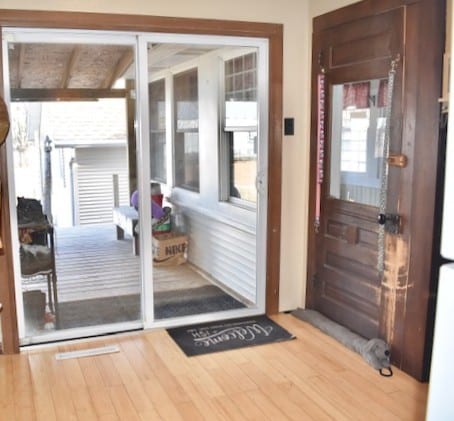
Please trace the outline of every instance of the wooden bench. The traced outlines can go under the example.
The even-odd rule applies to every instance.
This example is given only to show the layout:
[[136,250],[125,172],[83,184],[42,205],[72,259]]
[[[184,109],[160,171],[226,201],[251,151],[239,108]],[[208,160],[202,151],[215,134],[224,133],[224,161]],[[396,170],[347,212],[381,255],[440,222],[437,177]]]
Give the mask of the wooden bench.
[[118,240],[124,239],[125,233],[129,235],[133,238],[133,255],[139,255],[139,236],[136,231],[136,227],[138,222],[138,214],[137,210],[133,207],[127,206],[122,206],[113,208],[113,221],[116,226],[116,232]]

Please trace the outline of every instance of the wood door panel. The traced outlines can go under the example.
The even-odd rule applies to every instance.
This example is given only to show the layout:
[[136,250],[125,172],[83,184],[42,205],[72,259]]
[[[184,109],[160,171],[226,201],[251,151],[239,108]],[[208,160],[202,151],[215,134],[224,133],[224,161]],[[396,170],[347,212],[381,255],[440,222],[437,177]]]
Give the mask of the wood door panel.
[[[367,283],[374,286],[379,285],[379,277],[375,265],[368,264],[356,254],[354,248],[351,249],[351,253],[343,253],[343,249],[336,248],[335,250],[330,250],[328,246],[324,258],[324,267],[328,267],[353,277],[367,279]],[[376,253],[375,256],[369,256],[372,262],[376,261]]]
[[[343,201],[330,199],[326,205],[326,226],[325,231],[326,235],[343,240],[347,242],[355,243],[366,248],[372,249],[376,252],[378,241],[378,226],[377,222],[378,212],[377,208],[355,204]],[[356,233],[356,238],[352,237]]]
[[330,49],[330,67],[333,68],[349,65],[353,63],[359,63],[367,61],[378,60],[376,52],[378,52],[381,57],[390,57],[390,47],[391,41],[389,33],[381,33],[376,35],[338,45]]
[[354,225],[348,224],[333,220],[328,220],[327,223],[327,230],[326,228],[327,235],[333,237],[337,239],[346,241],[347,243],[354,244],[358,243],[359,233],[358,227]]
[[326,234],[328,238],[330,237],[339,239],[352,244],[357,244],[377,250],[376,249],[378,239],[377,222],[371,223],[358,219],[354,219],[345,215],[338,214],[336,215],[330,216],[326,222]]
[[[437,160],[439,153],[439,98],[444,40],[445,0],[364,0],[314,19],[312,65],[311,176],[310,203],[320,201],[320,210],[314,206],[309,213],[310,222],[321,220],[309,234],[307,306],[321,312],[335,321],[366,337],[378,336],[389,342],[392,348],[392,362],[420,380],[428,380],[434,299],[437,285],[436,252],[432,248],[437,240],[436,219],[440,196],[436,196]],[[345,128],[345,133],[351,134],[350,114],[365,107],[371,111],[376,104],[368,98],[367,103],[351,101],[351,86],[344,87],[343,98],[341,85],[387,79],[393,62],[395,70],[394,85],[389,129],[390,137],[389,152],[395,154],[404,154],[408,159],[406,168],[389,166],[386,197],[386,213],[400,215],[401,221],[399,234],[386,232],[383,246],[385,269],[380,278],[373,264],[378,252],[378,208],[367,207],[330,197],[330,176],[335,177],[332,191],[338,198],[345,197],[341,184],[347,179],[360,181],[361,175],[339,174],[342,162],[337,161],[341,144],[339,133],[331,146],[332,129]],[[324,74],[324,137],[320,143],[319,104],[320,74]],[[320,173],[320,144],[324,146],[322,193],[317,189]],[[332,102],[336,104],[335,125],[331,126]],[[368,142],[368,152],[377,150]],[[377,188],[382,183],[364,184]]]
[[380,299],[381,293],[380,281],[377,270],[377,255],[378,225],[377,220],[378,208],[330,198],[324,201],[326,216],[322,225],[324,229],[319,238],[320,246],[320,252],[317,257],[318,274],[316,278],[318,302],[319,309],[334,320],[347,326],[354,331],[367,337],[378,336]]
[[389,69],[389,58],[377,60],[373,62],[373,68],[371,68],[371,63],[369,62],[359,63],[352,68],[350,67],[340,67],[336,69],[336,73],[331,76],[330,80],[333,84],[337,84],[344,83],[350,81],[350,82],[361,81],[364,77],[364,72],[367,71],[370,79],[379,79],[387,76],[387,72]]
[[373,249],[376,250],[376,247],[378,243],[378,232],[376,231],[368,230],[364,229],[360,229],[358,233],[358,243],[364,246],[364,247],[368,247]]
[[330,198],[326,198],[326,205],[329,213],[337,213],[345,215],[354,218],[360,217],[365,222],[363,223],[369,222],[376,226],[377,217],[376,208],[371,206],[365,205],[358,203]]
[[317,309],[331,319],[342,325],[347,327],[353,331],[367,338],[371,338],[377,336],[378,326],[378,314],[374,317],[370,317],[364,312],[357,311],[357,305],[363,305],[363,303],[353,301],[345,302],[344,299],[346,296],[338,293],[338,291],[327,288],[329,289],[323,293],[324,299],[319,302]]
[[326,284],[333,288],[351,296],[357,301],[361,301],[367,306],[376,308],[379,305],[381,296],[380,293],[380,284],[372,284],[364,280],[364,278],[340,269],[337,267],[327,264],[320,273],[326,281]]
[[[327,260],[331,254],[336,256],[340,259],[345,259],[344,270],[347,271],[353,271],[354,269],[351,263],[355,262],[358,268],[364,268],[356,274],[368,277],[369,282],[373,282],[373,279],[378,278],[377,269],[377,251],[370,248],[369,247],[365,248],[358,244],[349,244],[344,241],[326,236],[324,240],[323,251],[321,254],[321,258],[327,265]],[[372,279],[372,274],[374,275]]]
[[396,9],[382,14],[361,19],[338,27],[334,30],[328,30],[324,39],[324,43],[329,51],[329,62],[325,63],[330,70],[338,67],[356,65],[363,62],[367,62],[379,60],[385,58],[390,58],[396,49],[396,45],[400,45],[403,35],[403,9]]
[[[379,336],[380,305],[382,293],[381,280],[377,269],[378,255],[378,207],[335,198],[329,195],[331,151],[339,151],[339,146],[331,147],[331,130],[328,130],[325,142],[324,166],[325,176],[321,200],[321,225],[315,239],[317,246],[315,261],[315,272],[313,278],[314,291],[313,295],[315,307],[336,321],[367,337]],[[387,78],[391,61],[402,51],[403,45],[404,9],[399,8],[372,16],[368,16],[325,30],[314,44],[320,51],[320,61],[325,70],[326,79],[325,126],[331,129],[330,122],[333,117],[331,106],[333,91],[333,85]],[[335,102],[342,112],[342,104]],[[365,108],[372,108],[370,101]],[[338,154],[333,159],[341,159]],[[341,178],[334,183],[343,182]]]

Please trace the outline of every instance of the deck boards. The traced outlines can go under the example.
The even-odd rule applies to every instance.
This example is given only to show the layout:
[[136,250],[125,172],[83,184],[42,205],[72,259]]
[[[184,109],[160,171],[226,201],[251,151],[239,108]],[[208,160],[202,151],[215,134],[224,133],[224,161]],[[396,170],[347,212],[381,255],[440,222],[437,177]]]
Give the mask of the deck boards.
[[[141,290],[140,256],[134,256],[132,249],[132,239],[127,237],[123,240],[116,240],[116,230],[114,224],[98,224],[55,229],[57,284],[58,296],[60,302],[125,295],[139,294]],[[160,291],[181,289],[207,285],[208,281],[196,272],[188,264],[179,266],[154,268],[155,291]],[[45,280],[43,277],[32,285],[45,290],[46,286]]]

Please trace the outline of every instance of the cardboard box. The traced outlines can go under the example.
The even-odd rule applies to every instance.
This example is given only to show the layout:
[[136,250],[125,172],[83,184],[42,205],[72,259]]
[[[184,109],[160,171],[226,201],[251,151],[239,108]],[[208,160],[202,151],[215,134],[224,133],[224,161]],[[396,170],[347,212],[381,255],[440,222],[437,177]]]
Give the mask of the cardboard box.
[[174,262],[178,264],[185,262],[187,257],[188,237],[184,235],[172,233],[155,235],[152,240],[153,248],[153,258],[155,263]]

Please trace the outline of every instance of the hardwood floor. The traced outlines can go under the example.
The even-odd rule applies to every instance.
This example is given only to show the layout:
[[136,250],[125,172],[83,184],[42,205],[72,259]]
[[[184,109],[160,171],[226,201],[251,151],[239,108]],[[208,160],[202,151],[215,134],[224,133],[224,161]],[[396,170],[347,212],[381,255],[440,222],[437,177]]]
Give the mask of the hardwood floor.
[[[393,378],[382,377],[357,355],[309,325],[286,313],[272,318],[297,336],[297,340],[189,358],[184,355],[163,329],[100,338],[93,340],[25,351],[18,355],[0,355],[0,420],[78,420],[82,421],[97,420],[257,420],[424,420],[428,385],[420,383],[395,368]],[[90,348],[116,343],[122,349],[118,353],[68,360],[55,360],[55,352]]]

